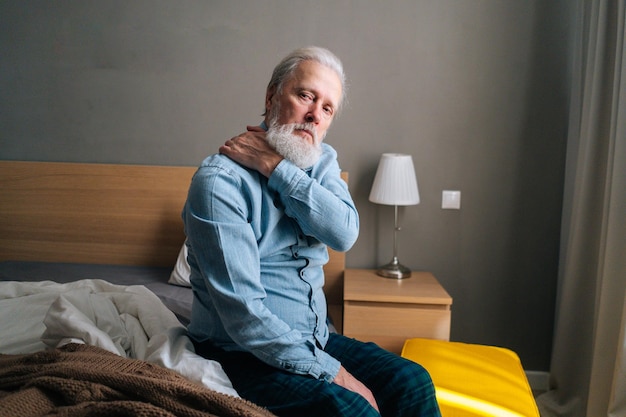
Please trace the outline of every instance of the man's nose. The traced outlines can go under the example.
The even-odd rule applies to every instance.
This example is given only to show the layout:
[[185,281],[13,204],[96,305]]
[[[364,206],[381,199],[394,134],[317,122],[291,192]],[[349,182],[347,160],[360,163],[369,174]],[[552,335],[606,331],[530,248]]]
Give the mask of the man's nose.
[[305,116],[305,118],[306,122],[311,123],[317,123],[320,121],[320,117],[322,109],[321,110],[321,105],[317,104],[318,103],[314,103],[310,106],[309,110]]

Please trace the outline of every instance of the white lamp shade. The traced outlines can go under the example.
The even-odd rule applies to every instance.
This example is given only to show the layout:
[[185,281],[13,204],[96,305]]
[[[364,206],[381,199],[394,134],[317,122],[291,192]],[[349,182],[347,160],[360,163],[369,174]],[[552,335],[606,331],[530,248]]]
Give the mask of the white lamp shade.
[[412,157],[412,155],[392,153],[384,153],[381,157],[369,197],[370,201],[377,204],[402,206],[419,204],[420,200],[417,182]]

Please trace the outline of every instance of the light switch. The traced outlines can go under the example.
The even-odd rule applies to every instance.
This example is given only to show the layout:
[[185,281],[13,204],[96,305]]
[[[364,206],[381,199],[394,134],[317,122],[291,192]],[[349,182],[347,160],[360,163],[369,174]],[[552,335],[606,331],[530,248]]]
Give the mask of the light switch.
[[442,209],[460,209],[461,203],[461,191],[442,190]]

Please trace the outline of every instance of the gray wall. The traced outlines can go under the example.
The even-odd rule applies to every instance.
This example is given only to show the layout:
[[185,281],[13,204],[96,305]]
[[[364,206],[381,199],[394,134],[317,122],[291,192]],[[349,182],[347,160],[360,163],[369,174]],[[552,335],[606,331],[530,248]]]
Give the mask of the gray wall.
[[[341,167],[351,173],[351,189],[361,215],[361,236],[347,258],[348,267],[375,267],[391,258],[393,208],[369,204],[367,197],[381,152],[401,152],[413,154],[422,204],[400,209],[399,260],[416,270],[431,270],[454,298],[451,339],[510,347],[519,353],[526,369],[548,371],[552,337],[568,99],[568,30],[566,0],[506,0],[306,1],[198,1],[72,1],[0,1],[0,159],[182,165],[196,165],[228,138],[260,120],[266,84],[274,64],[293,48],[313,44],[329,47],[343,59],[349,78],[349,104],[329,132],[327,141],[339,151]],[[460,211],[441,210],[441,192],[445,189],[462,190],[462,207]]]

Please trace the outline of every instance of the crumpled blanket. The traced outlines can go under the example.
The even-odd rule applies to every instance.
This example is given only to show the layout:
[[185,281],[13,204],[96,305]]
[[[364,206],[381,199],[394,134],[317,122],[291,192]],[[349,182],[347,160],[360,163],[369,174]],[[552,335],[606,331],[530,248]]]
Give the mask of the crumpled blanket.
[[54,416],[176,416],[271,417],[272,413],[246,400],[214,391],[191,381],[175,372],[139,359],[125,358],[94,346],[71,343],[57,349],[22,355],[0,355],[0,408],[3,417]]
[[229,395],[238,396],[227,376],[218,362],[206,359],[196,354],[186,329],[178,321],[174,314],[147,288],[139,285],[123,286],[96,279],[86,279],[62,284],[50,281],[34,282],[5,281],[0,284],[0,354],[25,354],[62,346],[67,343],[83,343],[96,346],[122,356],[145,360],[173,370],[193,381],[201,383],[209,388]]

